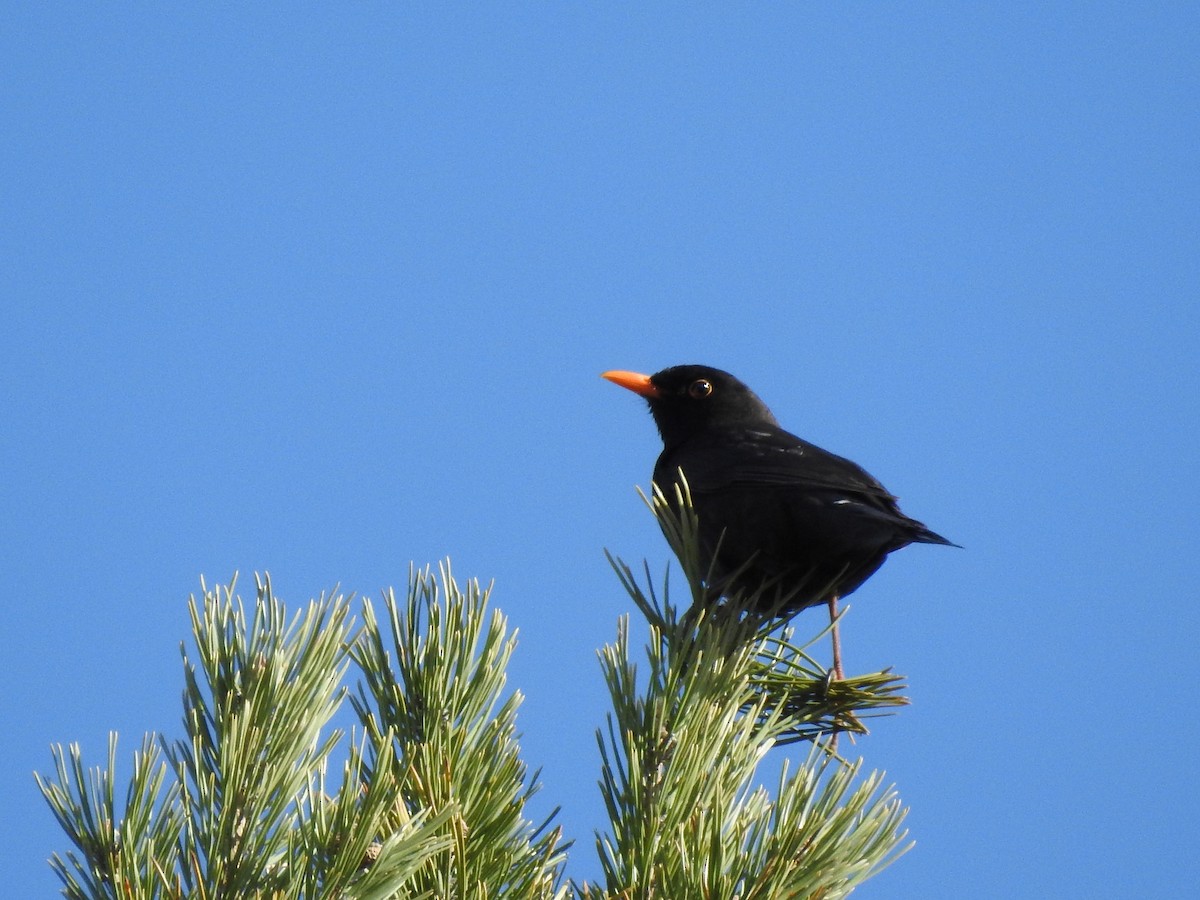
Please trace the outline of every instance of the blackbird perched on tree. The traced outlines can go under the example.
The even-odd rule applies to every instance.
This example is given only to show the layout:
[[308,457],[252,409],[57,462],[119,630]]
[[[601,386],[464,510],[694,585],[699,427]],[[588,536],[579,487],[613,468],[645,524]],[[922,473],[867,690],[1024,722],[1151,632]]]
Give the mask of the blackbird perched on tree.
[[[894,496],[857,464],[830,453],[782,429],[769,409],[747,386],[727,372],[706,366],[686,365],[667,368],[651,376],[625,371],[606,371],[605,378],[646,398],[664,444],[652,478],[670,500],[682,469],[699,522],[701,546],[712,565],[712,587],[723,594],[764,589],[760,595],[763,611],[786,617],[812,605],[826,603],[835,617],[837,600],[858,588],[880,567],[889,553],[915,542],[957,546],[901,512]],[[835,628],[835,669],[840,678],[840,651]]]

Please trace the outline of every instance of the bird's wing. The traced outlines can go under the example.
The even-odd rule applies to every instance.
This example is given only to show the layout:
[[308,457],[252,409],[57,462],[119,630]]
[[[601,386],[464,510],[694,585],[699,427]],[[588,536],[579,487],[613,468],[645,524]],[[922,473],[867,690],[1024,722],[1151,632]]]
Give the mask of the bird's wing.
[[844,495],[847,499],[867,502],[890,511],[897,500],[882,484],[854,462],[831,453],[779,428],[763,428],[745,431],[700,445],[684,447],[673,453],[663,453],[655,476],[671,474],[678,465],[683,467],[691,488],[698,492],[717,490],[734,484],[789,487]]

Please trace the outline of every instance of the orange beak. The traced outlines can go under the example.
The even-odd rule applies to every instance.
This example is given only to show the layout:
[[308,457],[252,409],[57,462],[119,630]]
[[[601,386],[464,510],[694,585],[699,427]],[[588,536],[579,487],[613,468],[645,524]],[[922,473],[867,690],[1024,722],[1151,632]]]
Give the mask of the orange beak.
[[659,389],[651,382],[650,376],[634,372],[618,370],[613,370],[602,373],[602,377],[618,385],[647,398],[660,397]]

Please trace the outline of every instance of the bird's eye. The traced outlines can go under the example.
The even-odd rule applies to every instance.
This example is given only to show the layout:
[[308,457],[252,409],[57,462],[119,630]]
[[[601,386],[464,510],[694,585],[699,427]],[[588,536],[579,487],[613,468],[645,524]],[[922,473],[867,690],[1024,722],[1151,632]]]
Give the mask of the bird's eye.
[[711,395],[713,388],[712,384],[706,379],[698,379],[689,385],[687,391],[690,396],[695,399],[704,399]]

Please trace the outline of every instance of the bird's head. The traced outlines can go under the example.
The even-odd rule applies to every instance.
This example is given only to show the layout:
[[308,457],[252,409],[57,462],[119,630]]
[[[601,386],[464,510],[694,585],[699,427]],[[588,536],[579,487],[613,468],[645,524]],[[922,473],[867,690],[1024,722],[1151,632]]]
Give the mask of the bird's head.
[[671,447],[702,432],[710,430],[732,430],[778,424],[769,409],[748,387],[728,372],[702,365],[681,365],[662,370],[652,375],[616,370],[603,373],[603,377],[644,397],[666,446]]

